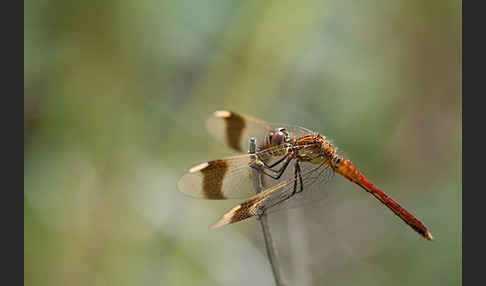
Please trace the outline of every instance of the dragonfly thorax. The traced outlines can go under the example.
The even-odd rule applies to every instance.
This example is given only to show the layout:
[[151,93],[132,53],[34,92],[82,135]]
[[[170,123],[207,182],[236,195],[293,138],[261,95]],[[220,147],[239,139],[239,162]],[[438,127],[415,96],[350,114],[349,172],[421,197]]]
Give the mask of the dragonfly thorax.
[[321,135],[322,136],[321,145],[321,150],[325,155],[329,161],[332,166],[334,166],[340,162],[341,157],[338,153],[337,148],[329,141],[323,136]]
[[326,138],[326,137],[318,133],[312,133],[298,138],[296,144],[298,147],[298,156],[300,160],[309,162],[315,164],[320,164],[335,165],[339,160],[339,156],[336,149]]

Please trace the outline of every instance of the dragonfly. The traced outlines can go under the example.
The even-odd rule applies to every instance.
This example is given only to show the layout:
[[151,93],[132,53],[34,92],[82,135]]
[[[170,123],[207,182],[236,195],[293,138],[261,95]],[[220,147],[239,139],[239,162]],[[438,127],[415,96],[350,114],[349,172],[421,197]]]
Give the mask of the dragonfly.
[[[209,227],[212,229],[275,211],[301,205],[307,201],[313,200],[326,191],[326,185],[336,173],[356,184],[376,198],[415,231],[427,240],[435,239],[425,225],[413,215],[366,178],[324,135],[299,126],[267,122],[267,121],[225,110],[220,110],[213,113],[206,121],[206,127],[213,136],[226,144],[232,149],[242,154],[197,164],[181,177],[178,183],[178,188],[182,193],[194,197],[212,200],[220,200],[236,198],[248,198],[230,210]],[[256,194],[253,184],[255,169],[262,180],[263,190]],[[255,137],[257,144],[256,152],[248,154],[248,141]]]

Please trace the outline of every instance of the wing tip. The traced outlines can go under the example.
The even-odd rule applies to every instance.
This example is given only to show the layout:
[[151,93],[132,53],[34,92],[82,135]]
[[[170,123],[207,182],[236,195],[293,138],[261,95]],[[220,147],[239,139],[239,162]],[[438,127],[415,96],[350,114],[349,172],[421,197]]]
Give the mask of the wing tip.
[[233,221],[233,218],[235,214],[241,207],[241,205],[238,205],[226,213],[217,221],[211,225],[209,226],[209,230],[214,230],[212,229],[218,228],[224,225],[232,223],[237,221]]
[[213,230],[227,224],[229,224],[221,219],[216,222],[210,225],[209,224],[208,230]]
[[225,225],[231,223],[231,219],[226,217],[226,215],[225,215],[219,219],[219,220],[212,224],[208,227],[209,230],[213,230],[220,227]]
[[189,170],[190,173],[194,173],[200,171],[201,171],[209,166],[209,163],[207,162],[203,162],[203,163],[196,165]]
[[185,175],[183,175],[178,181],[176,185],[177,188],[180,192],[185,193],[185,184],[184,179],[183,181]]
[[220,118],[226,118],[231,117],[232,113],[231,111],[225,110],[218,110],[213,113],[214,118],[215,117]]

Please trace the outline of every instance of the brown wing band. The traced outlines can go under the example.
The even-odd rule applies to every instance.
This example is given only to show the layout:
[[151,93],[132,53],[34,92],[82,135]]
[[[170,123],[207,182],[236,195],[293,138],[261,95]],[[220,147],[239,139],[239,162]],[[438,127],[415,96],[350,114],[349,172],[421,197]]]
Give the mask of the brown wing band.
[[258,201],[260,198],[256,196],[240,204],[240,208],[237,209],[232,215],[229,223],[232,223],[240,221],[250,217],[256,215],[254,208],[253,208],[256,201]]
[[240,141],[242,136],[243,130],[245,129],[246,125],[243,117],[239,115],[234,113],[230,113],[230,115],[224,118],[226,123],[226,130],[227,142],[230,147],[238,151],[242,152],[244,151],[240,145]]
[[[214,200],[221,199],[226,199],[222,191],[223,180],[225,176],[228,169],[228,163],[224,160],[217,160],[209,163],[209,165],[202,169],[201,172],[203,176],[202,183],[203,192],[205,198]],[[212,169],[218,169],[218,172],[208,172]]]

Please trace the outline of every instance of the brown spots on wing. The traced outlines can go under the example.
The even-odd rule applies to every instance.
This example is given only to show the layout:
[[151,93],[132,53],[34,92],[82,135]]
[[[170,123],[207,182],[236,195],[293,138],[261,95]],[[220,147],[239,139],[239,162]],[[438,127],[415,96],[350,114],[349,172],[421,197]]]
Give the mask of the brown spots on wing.
[[250,217],[256,215],[255,203],[260,199],[260,196],[255,196],[246,201],[242,203],[238,209],[233,214],[229,223],[232,223],[237,222]]
[[257,210],[256,203],[261,200],[261,195],[256,195],[239,205],[235,207],[222,216],[217,222],[210,226],[210,229],[212,229],[228,224],[234,223],[256,215],[257,215]]
[[245,121],[243,117],[237,114],[231,112],[227,112],[224,117],[226,125],[226,140],[228,145],[232,148],[238,151],[242,152],[244,151],[240,145],[242,134],[246,126]]
[[202,189],[204,197],[208,199],[215,199],[213,200],[222,199],[226,199],[222,191],[223,181],[225,177],[226,173],[228,169],[228,162],[224,160],[214,160],[216,161],[207,162],[207,165],[199,170],[202,175]]

